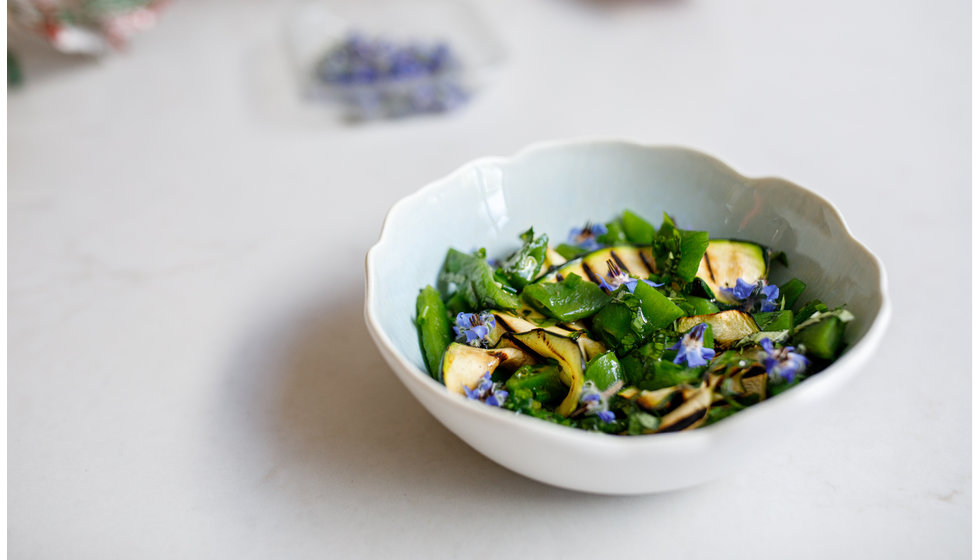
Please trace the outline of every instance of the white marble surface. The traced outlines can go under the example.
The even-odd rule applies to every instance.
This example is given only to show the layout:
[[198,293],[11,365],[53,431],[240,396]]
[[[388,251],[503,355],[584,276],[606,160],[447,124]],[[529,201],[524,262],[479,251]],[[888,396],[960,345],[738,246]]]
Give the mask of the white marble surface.
[[[495,86],[464,111],[448,118],[344,129],[296,99],[281,50],[280,24],[287,6],[279,1],[174,2],[158,29],[137,39],[128,53],[97,62],[65,61],[32,47],[22,51],[28,85],[8,96],[8,551],[14,558],[387,558],[623,556],[630,551],[667,558],[961,558],[969,555],[971,501],[969,330],[955,297],[929,293],[938,281],[959,287],[970,274],[967,251],[970,228],[970,5],[965,2],[814,2],[693,0],[650,4],[561,0],[480,2],[510,54]],[[372,345],[362,321],[363,258],[392,202],[475,156],[512,153],[533,141],[586,135],[617,136],[645,142],[687,145],[714,154],[748,175],[783,175],[836,201],[857,236],[884,259],[889,272],[895,315],[880,357],[846,395],[791,444],[774,450],[759,472],[735,472],[708,486],[665,495],[615,498],[577,494],[532,483],[493,464],[457,440],[403,391]]]

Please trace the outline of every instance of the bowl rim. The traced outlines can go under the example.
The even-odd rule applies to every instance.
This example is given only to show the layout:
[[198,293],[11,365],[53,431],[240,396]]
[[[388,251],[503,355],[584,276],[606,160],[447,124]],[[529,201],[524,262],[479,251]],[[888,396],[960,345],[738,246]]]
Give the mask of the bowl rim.
[[[644,143],[625,139],[602,137],[582,137],[538,142],[529,145],[510,156],[487,156],[474,159],[396,201],[386,214],[378,240],[365,255],[364,316],[369,331],[384,356],[394,361],[402,368],[390,367],[406,386],[412,380],[418,388],[445,400],[446,404],[464,413],[478,415],[487,422],[505,424],[536,432],[544,437],[561,439],[576,444],[614,449],[630,449],[638,447],[703,447],[735,430],[761,414],[772,414],[777,408],[790,408],[833,390],[834,386],[846,381],[845,376],[825,375],[829,372],[852,370],[870,358],[882,339],[890,321],[892,308],[887,288],[887,274],[882,260],[855,237],[837,206],[819,194],[778,176],[749,177],[742,174],[720,159],[695,149],[677,145]],[[470,169],[491,165],[503,165],[546,151],[592,146],[621,146],[633,149],[683,152],[711,162],[738,179],[748,183],[778,181],[782,188],[792,188],[823,204],[840,223],[849,240],[872,262],[879,275],[880,308],[863,337],[817,376],[808,378],[806,383],[749,407],[716,423],[693,430],[625,437],[619,435],[575,429],[476,402],[450,394],[443,385],[406,358],[395,346],[376,316],[372,296],[377,283],[373,262],[376,253],[390,238],[390,226],[394,218],[415,200],[444,188]]]

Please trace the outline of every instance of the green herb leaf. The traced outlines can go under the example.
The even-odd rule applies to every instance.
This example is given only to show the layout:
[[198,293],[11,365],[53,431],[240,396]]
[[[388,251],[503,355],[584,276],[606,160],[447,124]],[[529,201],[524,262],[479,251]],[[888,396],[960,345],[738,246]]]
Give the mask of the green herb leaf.
[[763,339],[768,338],[775,344],[780,344],[786,341],[790,336],[790,331],[788,330],[772,331],[763,331],[754,333],[739,340],[732,346],[735,348],[741,348],[760,344]]
[[520,306],[520,301],[511,289],[505,289],[503,284],[495,278],[493,269],[481,255],[482,250],[473,255],[468,255],[451,248],[448,252],[438,279],[437,286],[444,300],[449,302],[458,297],[464,303],[466,308],[471,310],[488,308],[493,309],[515,309]]
[[544,262],[548,244],[548,236],[543,234],[535,238],[532,227],[520,235],[524,245],[501,264],[500,270],[508,283],[519,290],[534,280],[538,274]]
[[607,233],[597,236],[596,241],[601,244],[608,246],[614,246],[629,243],[627,236],[620,221],[614,220],[606,224]]

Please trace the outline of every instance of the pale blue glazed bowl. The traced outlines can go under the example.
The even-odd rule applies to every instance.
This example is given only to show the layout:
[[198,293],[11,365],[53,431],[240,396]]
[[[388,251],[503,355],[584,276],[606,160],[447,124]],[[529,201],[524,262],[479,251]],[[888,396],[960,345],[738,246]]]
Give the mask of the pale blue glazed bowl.
[[[671,490],[699,484],[742,468],[761,464],[761,456],[793,432],[794,427],[814,416],[862,370],[880,342],[891,314],[882,262],[852,236],[835,206],[808,190],[778,178],[745,178],[718,160],[687,148],[646,146],[622,141],[594,140],[537,144],[510,158],[486,158],[473,161],[396,203],[388,214],[379,241],[366,255],[365,318],[379,349],[401,382],[442,424],[482,454],[513,471],[542,482],[579,491],[613,494],[639,494]],[[575,430],[478,403],[450,393],[426,373],[413,321],[418,290],[433,283],[449,246],[466,251],[485,246],[491,256],[502,256],[517,245],[517,235],[531,226],[560,242],[574,225],[610,219],[628,208],[655,221],[668,211],[681,228],[707,230],[713,237],[751,239],[788,254],[790,273],[776,267],[772,277],[779,283],[791,274],[808,283],[805,299],[819,298],[832,306],[845,303],[857,318],[847,328],[848,349],[833,365],[796,387],[712,425],[686,432],[624,437]]]

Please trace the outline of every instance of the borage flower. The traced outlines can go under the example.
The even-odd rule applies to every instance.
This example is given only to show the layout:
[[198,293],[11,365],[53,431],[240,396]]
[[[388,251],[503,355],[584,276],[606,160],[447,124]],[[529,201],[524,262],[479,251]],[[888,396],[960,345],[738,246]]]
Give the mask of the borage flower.
[[[599,286],[608,293],[615,291],[619,286],[624,285],[630,293],[633,293],[639,280],[631,277],[620,269],[616,263],[610,259],[606,260],[608,271],[605,277],[600,277],[600,282]],[[647,280],[641,280],[652,287],[660,287],[664,285]]]
[[677,350],[677,355],[672,362],[679,365],[686,362],[688,367],[697,367],[706,365],[715,355],[715,350],[703,347],[703,337],[707,324],[702,323],[697,325],[685,334],[681,338],[675,345],[669,348],[671,350]]
[[481,378],[479,383],[472,389],[466,386],[463,387],[465,394],[468,399],[480,401],[492,406],[502,407],[509,394],[507,391],[502,389],[500,384],[492,381],[490,372],[488,370]]
[[597,416],[602,421],[609,424],[615,420],[615,413],[608,409],[608,398],[622,387],[622,381],[618,381],[604,391],[600,392],[593,381],[586,381],[582,387],[580,398],[580,408],[573,415],[580,413]]
[[495,327],[495,320],[492,314],[485,311],[480,313],[468,313],[462,312],[457,315],[456,320],[456,324],[453,328],[458,342],[464,342],[469,345],[478,347],[483,346],[489,343],[489,336],[491,332]]
[[583,228],[572,228],[569,234],[568,243],[589,251],[599,250],[600,246],[596,238],[609,232],[604,224],[592,224],[587,222]]
[[742,309],[749,312],[753,311],[758,304],[762,312],[776,311],[778,308],[779,288],[774,285],[768,285],[764,280],[760,280],[756,283],[749,283],[741,278],[737,278],[735,287],[731,288],[724,287],[720,290],[742,304]]
[[777,348],[769,338],[764,338],[759,342],[762,349],[759,353],[759,359],[764,365],[770,378],[775,381],[781,379],[790,382],[810,364],[809,360],[804,356],[794,352],[794,347],[790,346]]

